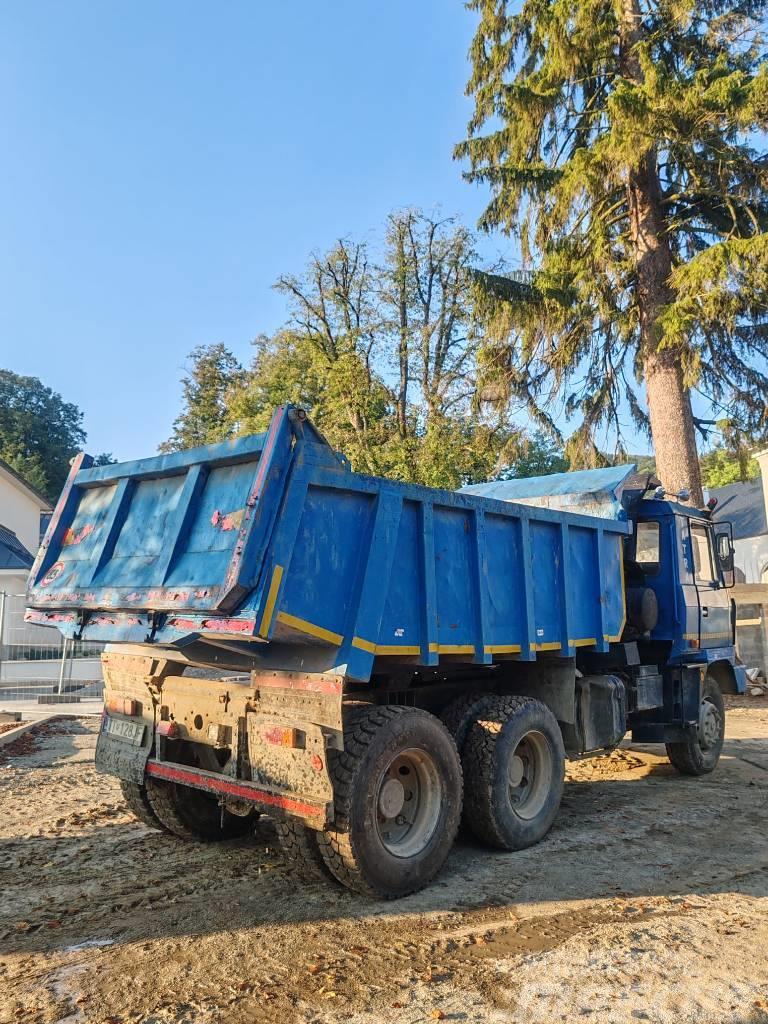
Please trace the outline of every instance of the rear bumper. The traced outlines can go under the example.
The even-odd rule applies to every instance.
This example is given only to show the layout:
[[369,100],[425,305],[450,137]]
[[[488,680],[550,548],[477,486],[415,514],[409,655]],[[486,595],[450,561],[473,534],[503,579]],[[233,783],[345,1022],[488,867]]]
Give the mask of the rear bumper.
[[229,798],[246,801],[268,813],[279,813],[301,818],[318,827],[324,825],[331,810],[328,804],[272,789],[268,789],[251,782],[234,779],[200,769],[183,767],[172,763],[151,759],[146,764],[146,776],[187,786],[213,794],[225,800]]

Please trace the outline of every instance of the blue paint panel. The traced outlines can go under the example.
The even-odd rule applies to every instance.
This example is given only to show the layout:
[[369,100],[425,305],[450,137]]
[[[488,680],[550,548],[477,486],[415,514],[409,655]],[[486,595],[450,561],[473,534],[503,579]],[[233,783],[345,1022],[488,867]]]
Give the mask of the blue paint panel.
[[223,576],[231,558],[249,491],[253,481],[254,468],[252,463],[217,467],[208,476],[187,540],[166,581],[167,586],[193,586],[200,580],[217,580]]
[[509,516],[486,515],[485,522],[488,556],[489,618],[484,644],[489,645],[503,645],[518,644],[522,648],[526,644],[524,594],[525,567],[523,561],[520,531],[520,520]]
[[475,643],[474,607],[474,576],[476,569],[472,548],[473,542],[471,515],[470,510],[454,509],[436,505],[434,509],[434,534],[438,623],[438,644],[443,645],[469,645]]
[[378,637],[363,637],[383,645],[417,646],[421,643],[420,626],[423,603],[422,584],[418,555],[419,547],[419,506],[413,502],[405,502],[402,509],[389,585],[380,630]]
[[346,628],[358,573],[362,570],[362,547],[368,539],[375,503],[372,495],[347,490],[309,487],[290,563],[285,569],[285,582],[279,610],[336,633],[343,634]]
[[84,575],[99,546],[106,527],[110,507],[117,486],[113,484],[108,487],[85,493],[70,526],[66,531],[58,557],[64,568],[49,585],[49,591],[67,592]]
[[[163,551],[169,539],[168,532],[169,520],[176,511],[184,482],[184,476],[141,481],[137,485],[131,501],[131,514],[123,526],[116,542],[111,562],[107,564],[100,576],[99,585],[125,585],[126,573],[131,574],[136,586],[161,585],[154,571],[154,561]],[[151,524],[151,530],[147,530],[147,524]]]
[[570,640],[596,639],[603,637],[600,619],[600,585],[595,569],[597,563],[596,554],[598,532],[571,524],[569,528],[570,560],[570,570],[567,582],[571,620]]
[[257,578],[295,444],[294,431],[304,432],[299,414],[283,406],[274,415],[267,434],[109,467],[95,467],[85,454],[76,458],[30,575],[28,590],[30,607],[41,609],[118,610],[161,612],[197,611],[231,615],[234,609],[242,607]]
[[559,524],[531,520],[532,577],[534,598],[535,644],[560,642],[562,637],[562,606],[559,589],[559,577],[561,562],[561,540]]
[[623,555],[622,538],[613,534],[603,534],[603,549],[602,547],[604,569],[603,592],[605,605],[606,636],[617,637],[624,625],[624,598],[622,582],[623,578]]

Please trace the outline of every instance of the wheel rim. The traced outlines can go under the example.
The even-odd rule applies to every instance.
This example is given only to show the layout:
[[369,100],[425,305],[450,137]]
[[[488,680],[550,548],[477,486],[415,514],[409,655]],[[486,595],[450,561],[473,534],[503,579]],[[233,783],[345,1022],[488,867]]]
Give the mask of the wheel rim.
[[551,786],[553,774],[553,758],[551,748],[544,734],[532,730],[524,735],[510,755],[507,767],[507,778],[510,803],[513,811],[521,819],[530,820],[540,813],[546,803]]
[[698,734],[699,744],[702,750],[709,750],[717,746],[721,738],[722,722],[719,710],[713,702],[706,698],[700,704],[698,728]]
[[389,764],[380,777],[377,789],[375,816],[377,832],[382,845],[394,856],[406,858],[415,856],[425,848],[436,831],[443,797],[443,787],[434,759],[425,751],[418,748],[409,748],[400,752]]

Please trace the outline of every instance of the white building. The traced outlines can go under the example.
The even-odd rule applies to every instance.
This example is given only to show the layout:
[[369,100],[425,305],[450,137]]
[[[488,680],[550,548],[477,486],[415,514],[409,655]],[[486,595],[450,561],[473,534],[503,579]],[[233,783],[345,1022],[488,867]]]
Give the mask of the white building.
[[41,518],[50,514],[51,506],[47,500],[9,465],[0,458],[0,590],[10,594],[20,594],[24,592],[29,571],[40,544],[41,534]]
[[53,642],[49,639],[53,631],[33,626],[23,622],[24,598],[28,575],[40,544],[42,519],[50,514],[52,508],[45,498],[10,466],[0,458],[0,589],[2,605],[2,619],[0,623],[0,660],[7,658],[15,651],[24,649],[26,645]]

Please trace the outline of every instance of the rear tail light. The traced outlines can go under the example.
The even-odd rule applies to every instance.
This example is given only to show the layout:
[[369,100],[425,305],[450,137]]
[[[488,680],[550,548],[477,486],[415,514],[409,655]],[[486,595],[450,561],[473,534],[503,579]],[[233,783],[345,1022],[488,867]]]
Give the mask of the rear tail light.
[[303,735],[299,729],[287,727],[276,727],[265,730],[262,734],[263,741],[267,743],[292,748],[296,748],[303,747]]
[[179,734],[179,729],[177,723],[173,721],[161,721],[157,727],[158,734],[166,738],[171,739],[175,738]]

